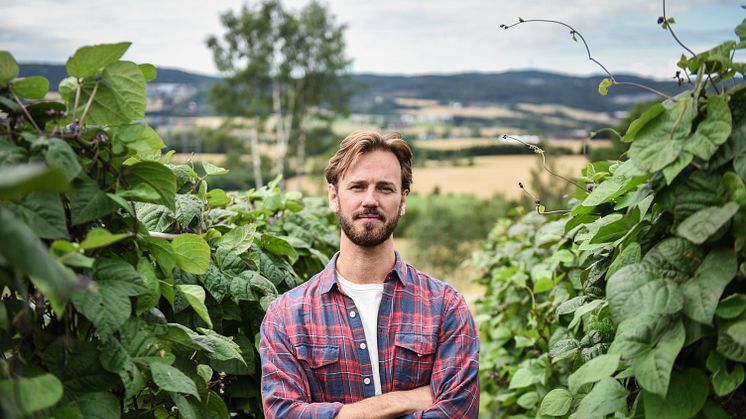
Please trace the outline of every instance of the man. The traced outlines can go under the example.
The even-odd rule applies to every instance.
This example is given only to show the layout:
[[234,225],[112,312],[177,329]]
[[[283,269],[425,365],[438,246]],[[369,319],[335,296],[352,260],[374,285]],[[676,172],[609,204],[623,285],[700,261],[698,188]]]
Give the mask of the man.
[[268,309],[261,328],[262,392],[265,415],[269,418],[390,418],[408,415],[417,418],[476,418],[479,404],[478,360],[479,342],[472,318],[463,298],[451,287],[418,271],[405,263],[394,249],[392,233],[404,211],[412,176],[410,148],[396,133],[384,136],[374,132],[355,132],[346,137],[326,168],[329,206],[338,216],[342,230],[340,249],[324,270],[305,283],[279,297]]

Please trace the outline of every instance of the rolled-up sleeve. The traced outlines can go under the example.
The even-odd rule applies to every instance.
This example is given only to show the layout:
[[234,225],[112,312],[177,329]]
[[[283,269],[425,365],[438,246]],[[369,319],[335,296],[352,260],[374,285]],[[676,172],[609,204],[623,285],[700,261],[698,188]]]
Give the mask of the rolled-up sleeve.
[[434,397],[434,404],[430,409],[413,413],[413,418],[477,418],[479,406],[479,339],[473,319],[462,296],[454,293],[443,314],[443,322],[431,378],[431,387]]
[[261,389],[265,417],[269,419],[276,418],[334,418],[342,407],[343,403],[312,403],[306,373],[291,349],[284,324],[281,315],[282,310],[270,306],[261,325],[260,352],[262,368]]

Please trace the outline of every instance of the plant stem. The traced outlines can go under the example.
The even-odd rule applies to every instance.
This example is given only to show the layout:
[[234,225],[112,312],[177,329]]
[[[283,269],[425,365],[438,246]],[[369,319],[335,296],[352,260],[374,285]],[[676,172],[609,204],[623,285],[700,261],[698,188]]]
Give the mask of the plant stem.
[[30,114],[20,100],[15,94],[11,92],[15,101],[16,101],[21,108],[24,114],[25,115],[36,130],[39,135],[43,134],[42,130],[39,127],[31,116]]
[[72,122],[75,122],[80,99],[81,89],[81,87],[80,80],[78,80],[75,97],[73,109],[72,119]]
[[662,1],[663,9],[663,15],[664,21],[668,30],[676,42],[683,48],[693,56],[697,56],[694,52],[681,42],[674,32],[671,24],[668,24],[668,19],[666,15],[666,1],[664,0]]
[[94,88],[87,102],[80,120],[79,124],[82,128],[83,123],[91,105],[94,98],[97,92],[98,87],[100,83],[98,81],[94,86]]
[[592,56],[589,46],[582,34],[566,23],[560,21],[548,19],[529,19],[525,20],[519,18],[519,22],[509,25],[500,25],[504,29],[509,29],[523,23],[535,22],[550,23],[560,25],[570,29],[572,35],[576,35],[579,37],[583,44],[587,53],[588,59],[600,67],[606,74],[613,84],[620,85],[625,85],[639,88],[647,91],[669,100],[676,101],[671,96],[652,88],[641,84],[629,82],[619,82],[607,68]]
[[150,231],[148,232],[151,237],[160,238],[168,240],[172,240],[179,236],[176,234],[158,232]]

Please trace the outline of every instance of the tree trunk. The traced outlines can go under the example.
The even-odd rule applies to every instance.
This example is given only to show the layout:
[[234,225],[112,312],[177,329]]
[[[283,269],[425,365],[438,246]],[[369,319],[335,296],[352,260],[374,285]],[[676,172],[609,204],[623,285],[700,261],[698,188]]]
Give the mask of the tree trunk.
[[263,186],[263,182],[261,168],[261,162],[258,141],[258,127],[255,125],[259,122],[255,122],[255,124],[251,132],[251,152],[252,156],[253,170],[255,179],[255,183],[257,190]]
[[296,176],[297,180],[297,185],[298,191],[302,191],[302,187],[303,177],[305,174],[305,157],[306,135],[305,131],[301,129],[299,135],[298,139],[297,162]]
[[[276,123],[275,127],[277,147],[276,172],[282,176],[284,173],[285,159],[287,152],[287,134],[285,131],[284,119],[282,114],[281,95],[279,81],[275,78],[272,85],[273,91],[273,106],[276,117]],[[281,179],[279,186],[281,190],[284,186],[284,179]]]

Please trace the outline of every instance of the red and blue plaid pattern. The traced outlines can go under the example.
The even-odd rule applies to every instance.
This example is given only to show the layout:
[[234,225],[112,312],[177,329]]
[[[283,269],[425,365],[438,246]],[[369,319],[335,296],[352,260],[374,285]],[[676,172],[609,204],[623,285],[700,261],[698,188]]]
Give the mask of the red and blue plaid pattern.
[[[268,309],[261,328],[260,354],[262,361],[262,393],[266,418],[333,418],[344,404],[349,404],[374,395],[372,372],[362,322],[352,299],[342,293],[337,286],[335,268],[336,254],[324,270],[305,283],[279,297]],[[409,390],[429,384],[435,401],[431,409],[413,414],[414,418],[476,418],[479,404],[479,376],[478,371],[479,341],[472,317],[463,298],[451,286],[428,276],[405,263],[397,252],[395,267],[385,280],[377,327],[381,385],[383,393],[402,390]]]

